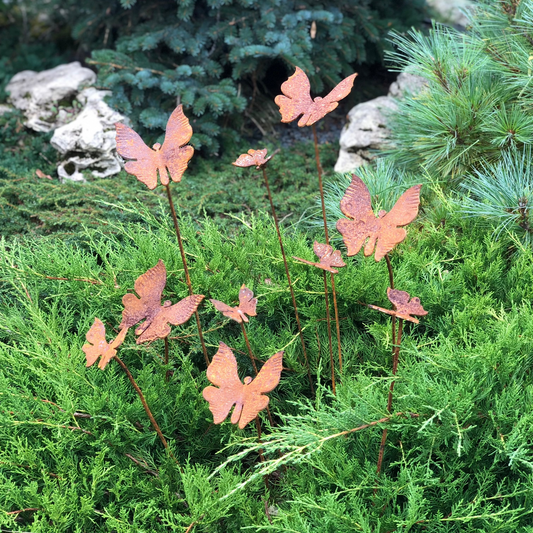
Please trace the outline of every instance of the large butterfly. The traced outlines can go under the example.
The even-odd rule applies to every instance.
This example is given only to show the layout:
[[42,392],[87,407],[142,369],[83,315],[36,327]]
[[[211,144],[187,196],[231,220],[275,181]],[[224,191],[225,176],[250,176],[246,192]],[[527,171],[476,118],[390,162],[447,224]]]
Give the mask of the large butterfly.
[[269,397],[264,394],[270,392],[278,385],[281,376],[283,351],[278,352],[267,360],[255,379],[245,377],[244,384],[240,381],[237,370],[237,363],[232,351],[225,343],[219,342],[219,348],[207,370],[207,377],[210,382],[220,388],[209,386],[203,390],[203,398],[209,402],[209,408],[213,415],[215,424],[219,424],[225,420],[234,404],[235,407],[230,420],[234,424],[238,423],[240,429],[242,429],[257,416],[260,411],[266,408],[269,402]]
[[394,310],[389,310],[373,305],[367,304],[368,307],[396,317],[404,319],[415,323],[419,323],[419,320],[410,315],[424,316],[429,313],[422,307],[419,297],[414,297],[410,299],[410,295],[406,292],[395,289],[387,288],[387,295],[389,300],[393,305]]
[[210,300],[217,310],[221,312],[225,316],[234,320],[240,323],[249,321],[248,316],[256,316],[257,299],[253,297],[253,292],[243,284],[239,292],[239,306],[235,307],[232,307],[220,301],[213,299]]
[[124,159],[131,159],[125,165],[125,170],[136,177],[150,189],[154,189],[157,185],[157,177],[158,173],[162,185],[168,185],[169,181],[168,174],[174,182],[179,182],[193,154],[194,150],[192,146],[187,145],[193,133],[191,126],[180,105],[172,113],[167,123],[164,144],[155,143],[153,149],[149,148],[135,131],[122,123],[115,123],[117,151]]
[[347,248],[347,255],[352,256],[358,253],[365,242],[364,255],[369,257],[373,252],[375,246],[375,260],[379,261],[398,244],[406,238],[406,230],[400,227],[407,225],[416,218],[420,201],[420,193],[421,185],[415,185],[403,193],[389,212],[382,210],[376,219],[371,206],[371,197],[367,187],[359,177],[353,175],[352,180],[340,203],[341,211],[352,220],[341,219],[337,223],[337,229],[342,234],[344,242]]
[[232,163],[234,166],[243,167],[249,167],[255,165],[257,169],[259,169],[266,165],[272,156],[266,157],[267,149],[256,150],[250,149],[247,154],[240,155],[236,161]]
[[124,295],[122,302],[124,306],[120,328],[130,327],[144,319],[146,319],[134,332],[139,336],[136,342],[137,344],[168,336],[171,330],[168,324],[177,325],[185,323],[193,314],[203,299],[204,295],[192,295],[185,298],[173,306],[170,301],[166,301],[161,305],[162,293],[166,283],[166,269],[163,261],[159,260],[157,265],[138,277],[134,285],[135,291],[140,298],[131,293]]
[[86,366],[88,367],[94,364],[98,357],[102,356],[98,366],[102,371],[116,354],[117,349],[124,341],[128,328],[123,328],[115,339],[111,343],[107,343],[105,339],[105,327],[101,320],[95,317],[95,321],[87,333],[86,338],[89,344],[84,344],[82,349],[86,355]]
[[323,270],[329,271],[335,275],[339,271],[331,267],[338,267],[338,268],[346,266],[341,257],[341,252],[338,250],[334,251],[332,246],[316,242],[315,240],[313,248],[314,252],[319,258],[319,262],[313,262],[297,257],[292,257],[297,261],[314,266]]
[[306,73],[297,66],[295,73],[285,82],[281,86],[282,95],[276,96],[275,103],[279,106],[282,117],[281,122],[288,123],[303,115],[298,122],[298,127],[310,126],[332,111],[338,106],[338,102],[349,94],[352,88],[357,73],[352,74],[339,83],[325,98],[317,97],[313,100],[310,94],[310,83]]

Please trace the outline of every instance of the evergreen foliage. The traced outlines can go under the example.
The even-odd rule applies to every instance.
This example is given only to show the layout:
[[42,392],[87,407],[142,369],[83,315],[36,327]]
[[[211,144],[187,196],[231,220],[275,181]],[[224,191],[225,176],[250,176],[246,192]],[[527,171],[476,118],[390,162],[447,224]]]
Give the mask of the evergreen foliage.
[[[200,390],[208,384],[194,322],[173,330],[169,369],[162,362],[163,342],[138,347],[130,334],[120,354],[131,368],[183,471],[165,453],[127,379],[113,361],[105,371],[86,367],[81,345],[96,314],[111,332],[120,320],[122,294],[131,289],[137,276],[163,258],[169,274],[164,296],[175,300],[187,294],[171,221],[141,209],[142,224],[114,222],[113,233],[97,229],[85,229],[76,244],[49,237],[4,241],[0,253],[0,468],[0,525],[12,531],[184,531],[194,522],[194,532],[259,531],[338,532],[407,530],[530,532],[533,490],[531,436],[533,404],[529,372],[532,349],[532,251],[526,248],[520,256],[509,255],[506,235],[496,242],[476,221],[449,213],[446,226],[423,219],[392,257],[397,286],[420,298],[429,313],[420,324],[407,326],[396,382],[394,412],[404,414],[356,432],[349,431],[387,416],[386,399],[390,378],[390,330],[388,317],[355,303],[361,301],[384,305],[388,278],[385,264],[369,258],[354,258],[337,278],[345,364],[335,398],[329,393],[327,339],[321,275],[304,265],[292,264],[314,379],[321,383],[312,399],[304,366],[299,363],[300,350],[282,264],[271,220],[251,216],[233,237],[222,234],[207,218],[200,228],[182,216],[181,225],[189,257],[192,282],[197,292],[231,303],[243,281],[259,296],[258,315],[247,325],[252,348],[262,361],[280,349],[286,349],[281,384],[270,396],[276,428],[262,414],[263,442],[259,445],[252,427],[241,431],[228,423],[215,427]],[[220,339],[233,347],[244,374],[252,371],[240,330],[205,303],[200,312],[211,356]],[[296,233],[283,235],[288,255],[310,256],[308,236]],[[376,479],[376,463],[383,426],[390,428],[382,474]],[[267,490],[261,475],[272,471]],[[261,463],[256,452],[261,446],[267,462]],[[174,371],[169,383],[164,381],[167,369]]]
[[532,84],[531,43],[530,33],[533,26],[533,1],[504,0],[497,2],[482,0],[476,6],[471,18],[471,26],[465,34],[437,24],[426,36],[414,31],[407,35],[395,34],[394,41],[397,51],[390,56],[398,68],[426,78],[428,87],[415,97],[399,101],[399,111],[393,115],[391,125],[394,147],[392,154],[396,162],[414,169],[421,165],[434,176],[440,175],[448,180],[459,179],[487,162],[496,161],[507,151],[531,145],[533,129],[533,115],[531,111]]

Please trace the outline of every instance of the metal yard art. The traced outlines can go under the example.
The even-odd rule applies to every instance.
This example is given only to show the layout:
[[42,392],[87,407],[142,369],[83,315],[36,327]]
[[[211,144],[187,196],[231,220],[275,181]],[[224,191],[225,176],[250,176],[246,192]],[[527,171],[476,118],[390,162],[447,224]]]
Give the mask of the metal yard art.
[[393,310],[383,308],[370,304],[366,304],[366,306],[372,309],[418,324],[419,320],[411,315],[422,316],[427,315],[427,311],[422,306],[419,298],[415,297],[411,298],[407,292],[389,288],[387,290],[387,296],[389,300],[393,305]]
[[239,292],[239,305],[236,307],[232,307],[218,300],[210,299],[211,302],[215,307],[219,311],[225,316],[239,323],[248,322],[249,320],[248,316],[256,316],[257,298],[254,298],[253,292],[243,284]]
[[[357,73],[352,74],[343,80],[327,95],[323,98],[317,97],[313,99],[310,93],[310,83],[308,77],[302,69],[296,67],[295,73],[285,82],[281,86],[282,95],[276,96],[275,102],[278,106],[282,117],[281,121],[287,123],[292,121],[301,116],[298,122],[299,127],[312,126],[319,187],[326,245],[330,245],[327,223],[322,178],[322,170],[318,146],[318,138],[315,123],[330,112],[337,108],[338,102],[344,98],[351,92]],[[335,316],[339,365],[339,370],[342,371],[342,354],[340,328],[335,284],[333,272],[330,276]],[[328,295],[325,290],[326,305],[329,309]],[[329,340],[330,352],[333,344]]]
[[296,261],[310,265],[329,272],[336,275],[339,271],[332,267],[340,268],[346,266],[341,257],[341,252],[338,250],[333,250],[332,246],[314,241],[313,250],[315,254],[319,258],[319,262],[314,262],[293,256]]
[[[116,132],[117,151],[123,158],[128,160],[125,165],[125,170],[136,177],[150,189],[154,189],[157,185],[158,176],[166,191],[180,251],[186,281],[190,296],[193,296],[193,290],[178,222],[169,185],[169,177],[176,182],[180,182],[183,174],[194,152],[193,147],[186,144],[191,140],[193,131],[188,119],[184,114],[182,105],[179,105],[172,113],[167,123],[165,138],[163,145],[156,143],[151,150],[133,129],[120,123],[115,124]],[[199,337],[207,366],[210,363],[203,337],[201,324],[198,312],[194,310]],[[168,344],[165,350],[168,354]]]
[[242,429],[251,421],[255,419],[260,411],[267,408],[270,400],[266,393],[271,392],[278,385],[281,376],[283,351],[278,352],[267,360],[255,379],[246,376],[243,384],[238,375],[237,363],[232,351],[226,344],[220,342],[218,351],[213,358],[207,370],[207,378],[216,387],[208,386],[203,391],[203,397],[209,404],[209,408],[213,416],[215,424],[220,424],[226,419],[233,406],[236,406],[231,417],[231,422]]
[[108,344],[106,341],[106,335],[105,326],[100,319],[96,318],[86,335],[86,339],[88,343],[83,345],[82,349],[86,355],[86,366],[90,367],[101,357],[98,367],[103,371],[112,358],[116,356],[117,349],[123,342],[129,328],[122,328],[116,338]]

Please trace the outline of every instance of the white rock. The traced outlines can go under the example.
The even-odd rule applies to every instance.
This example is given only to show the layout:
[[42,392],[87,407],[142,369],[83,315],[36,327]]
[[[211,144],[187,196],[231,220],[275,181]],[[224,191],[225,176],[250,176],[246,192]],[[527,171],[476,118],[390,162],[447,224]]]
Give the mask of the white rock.
[[473,4],[471,0],[427,0],[428,5],[435,11],[436,18],[440,21],[460,26],[465,29],[469,22],[467,17],[464,15],[463,11],[467,11],[472,8]]
[[390,85],[388,96],[396,98],[402,98],[406,93],[411,94],[416,94],[421,92],[427,86],[427,82],[423,77],[404,72],[401,72],[398,77],[397,80]]
[[96,80],[96,75],[92,70],[82,67],[78,61],[69,64],[61,65],[52,69],[40,72],[28,71],[23,71],[15,75],[6,86],[6,91],[10,93],[9,101],[17,108],[23,110],[27,118],[26,126],[36,131],[47,132],[52,130],[72,119],[72,115],[64,111],[58,113],[57,106],[63,101],[73,99],[82,87],[93,84]]
[[69,179],[77,181],[83,179],[80,170],[90,168],[95,177],[107,177],[117,173],[122,169],[116,153],[115,130],[114,124],[121,121],[127,122],[126,118],[109,107],[102,99],[111,92],[87,88],[80,93],[77,98],[84,107],[80,114],[71,122],[56,129],[50,142],[55,149],[65,156],[65,160],[59,166],[58,173],[62,179]]
[[348,121],[341,132],[339,157],[334,168],[335,172],[348,172],[366,163],[372,159],[371,150],[383,148],[388,135],[384,111],[396,109],[396,105],[391,97],[383,96],[354,106],[348,115]]

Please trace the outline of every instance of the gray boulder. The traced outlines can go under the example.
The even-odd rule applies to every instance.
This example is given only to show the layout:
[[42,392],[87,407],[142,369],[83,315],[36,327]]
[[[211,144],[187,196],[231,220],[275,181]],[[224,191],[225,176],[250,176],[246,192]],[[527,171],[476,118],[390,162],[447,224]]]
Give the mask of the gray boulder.
[[426,82],[423,78],[402,72],[390,87],[388,96],[382,96],[355,106],[348,114],[348,121],[341,132],[339,156],[334,168],[336,172],[342,173],[351,171],[365,164],[373,159],[375,151],[386,147],[389,134],[387,127],[387,113],[398,109],[395,100],[407,93],[415,94],[423,90]]
[[28,71],[19,72],[10,81],[6,87],[6,91],[10,94],[9,101],[18,109],[22,110],[27,118],[26,127],[41,132],[48,132],[72,120],[74,111],[70,105],[76,95],[82,87],[93,84],[96,80],[96,74],[88,68],[83,68],[79,62],[74,62],[69,64],[61,65],[52,69],[40,72]]

